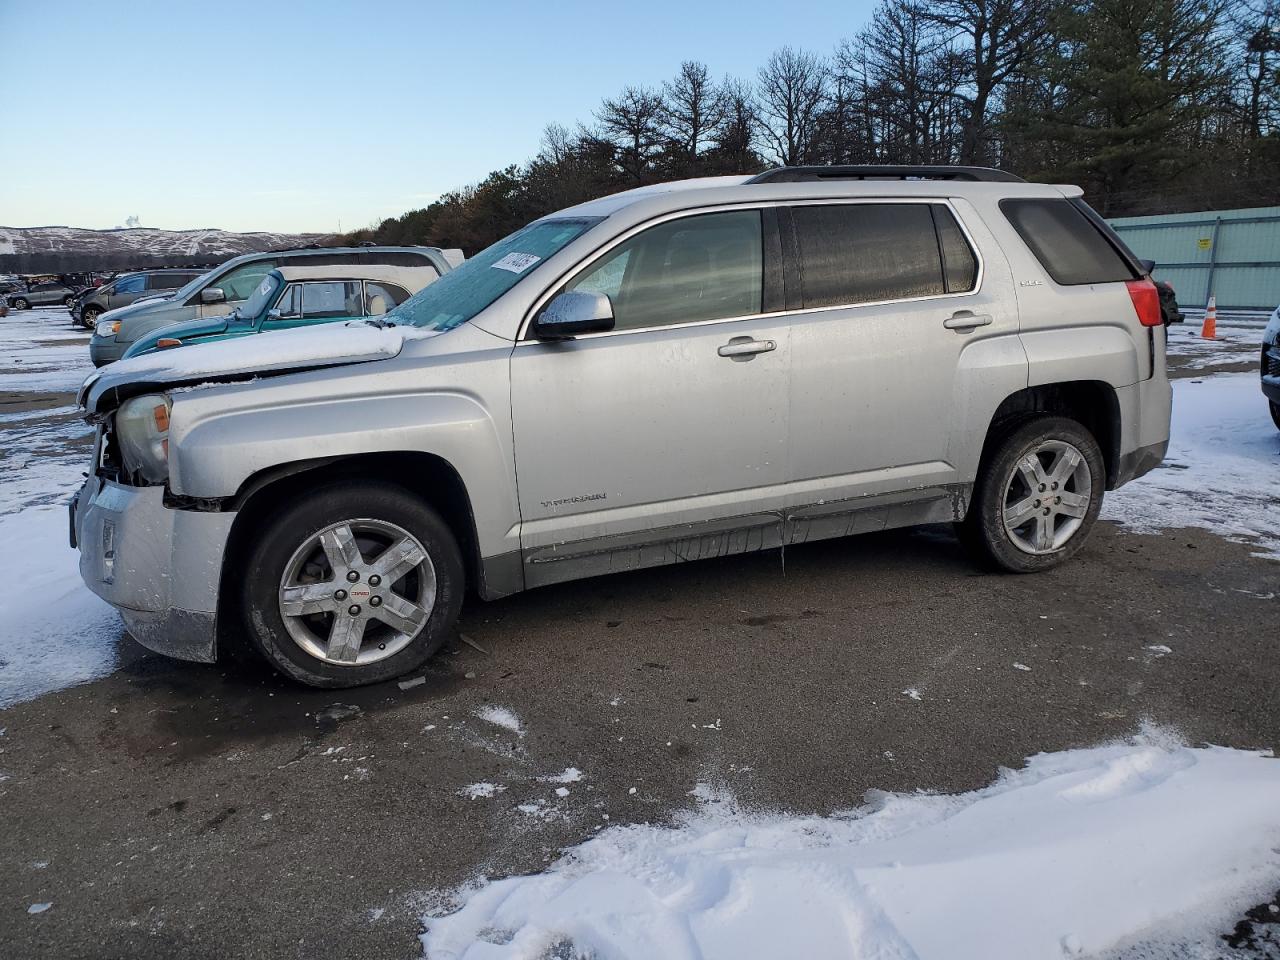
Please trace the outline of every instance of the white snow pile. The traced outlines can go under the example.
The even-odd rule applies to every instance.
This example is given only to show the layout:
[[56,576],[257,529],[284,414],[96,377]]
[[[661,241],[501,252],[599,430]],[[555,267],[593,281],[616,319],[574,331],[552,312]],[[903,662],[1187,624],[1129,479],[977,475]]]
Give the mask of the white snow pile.
[[1280,435],[1271,419],[1255,373],[1215,375],[1202,380],[1174,380],[1174,411],[1169,449],[1164,464],[1144,477],[1105,495],[1102,518],[1123,522],[1130,531],[1146,533],[1165,528],[1194,526],[1256,546],[1258,555],[1280,559]]
[[742,813],[730,802],[708,803],[673,827],[612,827],[567,852],[544,873],[481,883],[457,894],[460,905],[451,915],[424,917],[422,941],[430,960],[509,960],[573,955],[602,960],[703,960],[777,957],[942,960],[1053,960],[1137,943],[1194,944],[1212,942],[1242,910],[1270,898],[1280,877],[1280,762],[1267,755],[1215,747],[1191,749],[1152,731],[1132,742],[1036,756],[984,789],[956,796],[876,794],[862,809],[825,818]]
[[16,514],[0,516],[0,543],[4,543],[6,555],[22,559],[23,574],[0,578],[0,708],[111,673],[117,665],[117,644],[123,628],[111,608],[85,588],[77,572],[78,553],[69,547],[67,511],[61,504],[55,507],[35,507]]
[[495,705],[489,705],[474,711],[474,716],[482,720],[510,731],[520,737],[524,736],[523,726],[518,716],[507,707]]

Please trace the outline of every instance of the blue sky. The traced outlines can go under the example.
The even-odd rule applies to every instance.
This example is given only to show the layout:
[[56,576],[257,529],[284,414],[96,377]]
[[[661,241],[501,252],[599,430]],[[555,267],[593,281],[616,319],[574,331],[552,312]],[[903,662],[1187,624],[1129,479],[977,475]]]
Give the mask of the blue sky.
[[0,224],[11,226],[62,224],[97,228],[121,225],[130,214],[153,227],[289,231],[351,229],[423,205],[444,191],[478,180],[493,169],[532,157],[546,123],[586,121],[600,101],[629,83],[655,85],[672,76],[683,59],[700,59],[718,76],[729,72],[749,79],[774,48],[787,44],[825,54],[866,22],[872,2],[796,4],[764,2],[527,3],[330,2],[128,2],[110,4],[48,0],[0,0],[0,96],[6,124],[0,138]]

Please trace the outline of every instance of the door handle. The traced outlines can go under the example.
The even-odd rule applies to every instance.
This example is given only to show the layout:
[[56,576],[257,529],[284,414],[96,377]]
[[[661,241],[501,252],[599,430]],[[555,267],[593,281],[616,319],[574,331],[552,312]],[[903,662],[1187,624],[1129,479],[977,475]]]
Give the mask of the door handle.
[[718,347],[718,356],[730,358],[739,362],[750,360],[757,354],[776,350],[776,342],[772,340],[755,340],[749,336],[733,337],[727,344]]
[[968,310],[960,310],[944,321],[943,326],[948,329],[959,330],[967,330],[991,324],[994,319],[988,314],[976,314]]

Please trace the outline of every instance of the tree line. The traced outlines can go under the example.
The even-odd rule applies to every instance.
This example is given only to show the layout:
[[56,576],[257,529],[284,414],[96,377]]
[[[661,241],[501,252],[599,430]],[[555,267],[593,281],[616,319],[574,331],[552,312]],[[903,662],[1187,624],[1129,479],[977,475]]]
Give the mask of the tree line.
[[1104,217],[1280,204],[1280,0],[883,0],[866,25],[825,54],[782,46],[749,78],[714,78],[704,64],[689,60],[661,87],[627,86],[573,128],[551,124],[534,159],[492,172],[480,182],[448,193],[429,205],[345,236],[345,240],[456,246],[472,253],[547,212],[630,187],[686,177],[757,172],[777,164],[966,164],[999,167],[1031,180],[1078,183]]

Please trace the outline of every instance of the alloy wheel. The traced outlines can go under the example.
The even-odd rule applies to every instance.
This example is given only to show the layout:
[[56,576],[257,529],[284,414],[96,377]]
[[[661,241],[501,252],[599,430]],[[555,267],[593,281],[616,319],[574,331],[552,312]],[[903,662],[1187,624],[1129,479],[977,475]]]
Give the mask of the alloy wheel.
[[331,525],[310,536],[296,550],[285,567],[278,590],[279,609],[287,631],[302,650],[321,661],[341,665],[367,665],[391,657],[403,649],[425,628],[436,602],[436,569],[420,540],[396,524],[375,519],[352,519]]
[[1020,550],[1029,554],[1042,555],[1060,551],[1081,527],[1090,507],[1092,495],[1092,474],[1086,459],[1079,449],[1066,441],[1049,439],[1017,460],[1006,481],[1003,503],[1003,524],[1010,541]]

